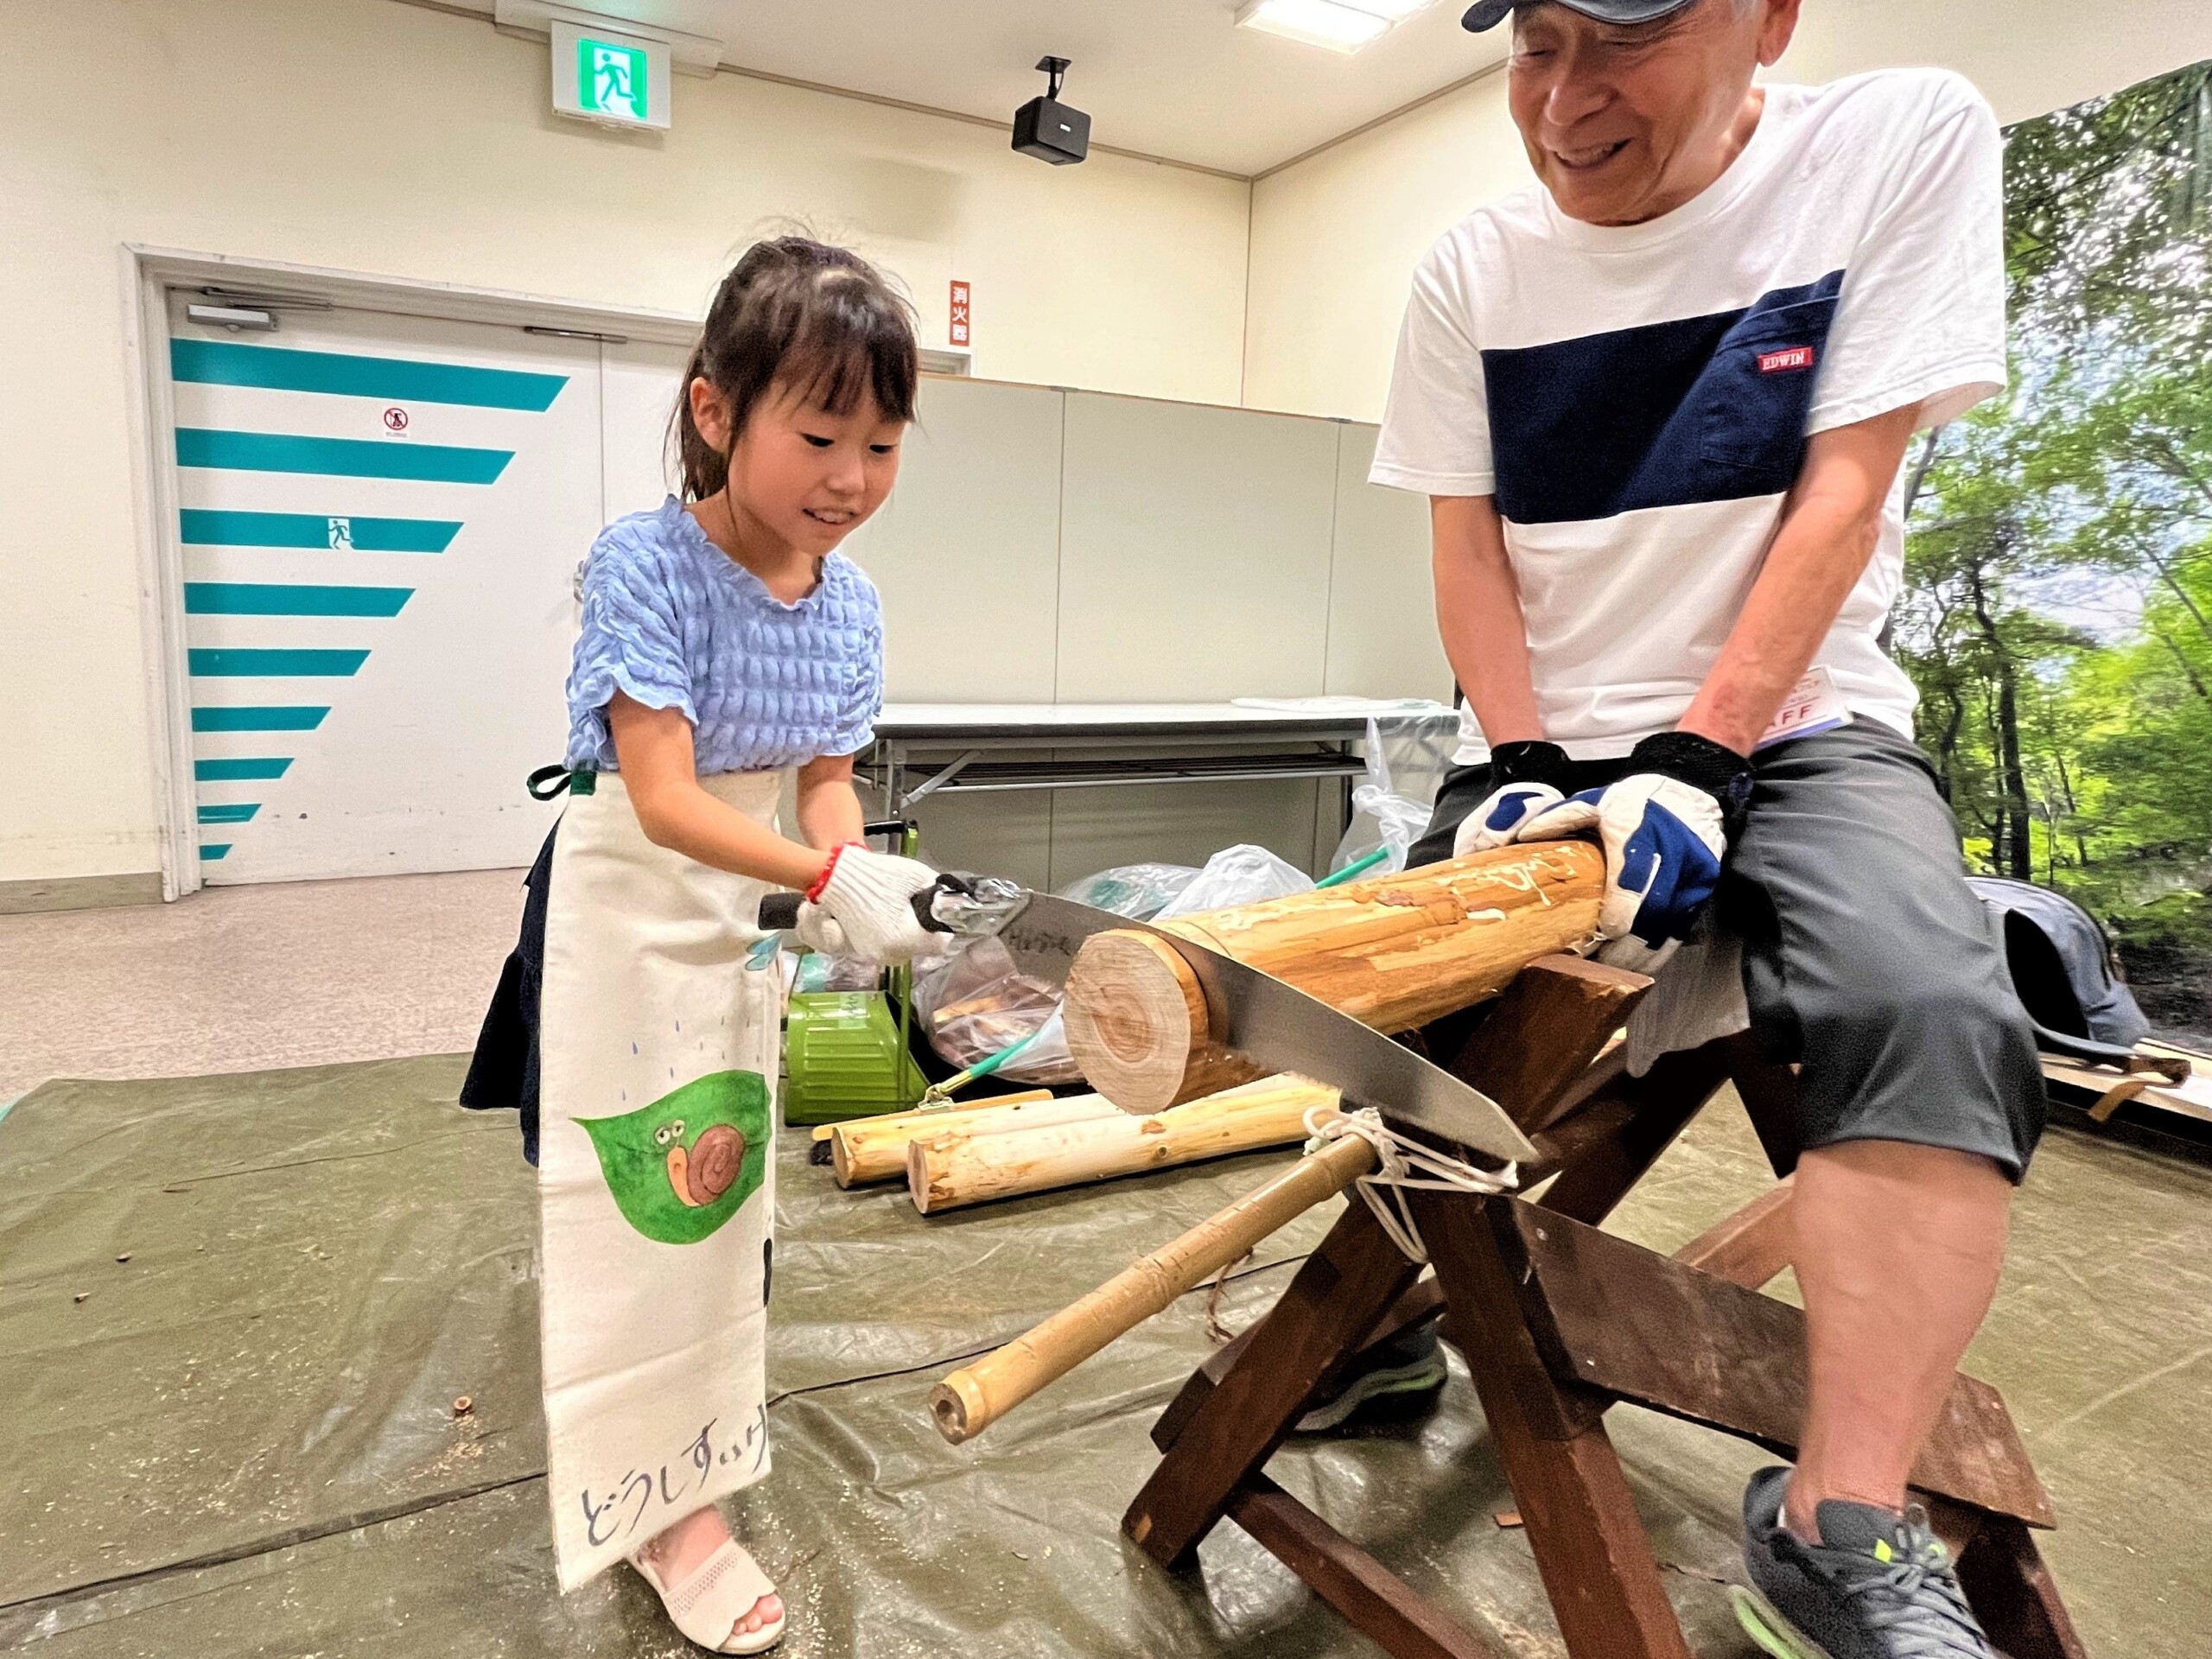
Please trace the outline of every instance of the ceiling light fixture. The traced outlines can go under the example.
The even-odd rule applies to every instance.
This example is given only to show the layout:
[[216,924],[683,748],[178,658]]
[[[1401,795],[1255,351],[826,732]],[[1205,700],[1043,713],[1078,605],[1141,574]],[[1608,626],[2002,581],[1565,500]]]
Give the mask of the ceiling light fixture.
[[1434,0],[1250,0],[1236,14],[1236,24],[1349,54],[1357,52],[1403,21],[1434,3]]

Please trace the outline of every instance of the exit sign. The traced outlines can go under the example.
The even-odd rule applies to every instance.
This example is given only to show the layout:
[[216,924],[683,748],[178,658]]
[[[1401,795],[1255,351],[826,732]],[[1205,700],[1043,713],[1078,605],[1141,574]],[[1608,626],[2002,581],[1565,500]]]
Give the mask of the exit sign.
[[671,126],[669,50],[665,43],[603,30],[589,29],[556,20],[549,24],[555,111],[608,126],[664,130]]

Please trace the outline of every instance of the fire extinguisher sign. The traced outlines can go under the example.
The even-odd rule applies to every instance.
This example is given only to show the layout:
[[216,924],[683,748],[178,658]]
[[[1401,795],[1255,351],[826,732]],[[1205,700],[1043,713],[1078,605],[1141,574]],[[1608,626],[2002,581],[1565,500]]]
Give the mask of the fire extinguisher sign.
[[971,296],[969,283],[955,280],[950,283],[950,299],[949,340],[953,346],[964,346],[971,344]]

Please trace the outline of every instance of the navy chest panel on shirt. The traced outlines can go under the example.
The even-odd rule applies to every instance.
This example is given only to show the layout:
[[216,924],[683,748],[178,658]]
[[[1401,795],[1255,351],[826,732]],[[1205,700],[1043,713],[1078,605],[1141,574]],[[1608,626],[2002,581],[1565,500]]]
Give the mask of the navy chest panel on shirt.
[[1837,270],[1808,285],[1771,290],[1748,308],[1520,348],[1483,351],[1499,512],[1520,524],[1593,520],[1634,510],[1781,493],[1792,486],[1802,461],[1814,388],[1843,279]]

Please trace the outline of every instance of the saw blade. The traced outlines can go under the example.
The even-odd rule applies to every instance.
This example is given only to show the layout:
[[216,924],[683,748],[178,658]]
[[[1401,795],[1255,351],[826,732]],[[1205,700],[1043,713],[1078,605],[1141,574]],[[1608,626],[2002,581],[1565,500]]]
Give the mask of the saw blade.
[[1537,1151],[1496,1102],[1399,1043],[1273,976],[1163,929],[1051,894],[1034,893],[996,934],[1020,970],[1063,985],[1082,943],[1095,933],[1117,929],[1141,931],[1162,939],[1190,968],[1205,996],[1211,1032],[1226,1046],[1271,1071],[1292,1071],[1338,1089],[1351,1108],[1371,1107],[1385,1116],[1507,1160],[1531,1161]]

